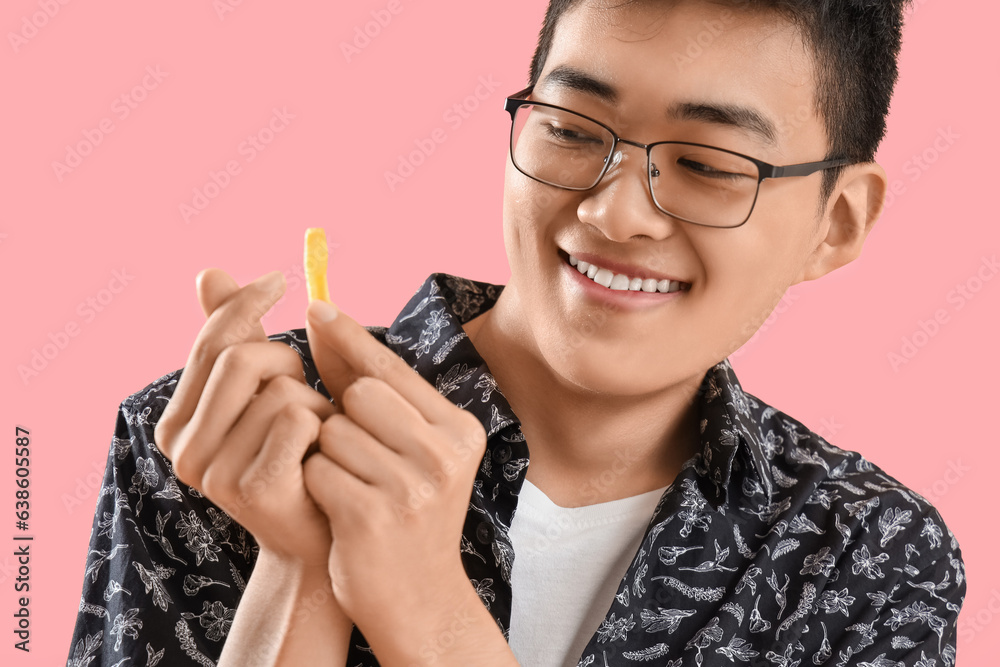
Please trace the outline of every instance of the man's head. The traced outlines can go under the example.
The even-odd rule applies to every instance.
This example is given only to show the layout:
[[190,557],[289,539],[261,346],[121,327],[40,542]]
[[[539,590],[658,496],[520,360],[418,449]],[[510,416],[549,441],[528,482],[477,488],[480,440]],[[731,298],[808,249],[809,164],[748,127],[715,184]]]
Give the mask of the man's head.
[[[779,13],[798,27],[808,42],[816,69],[816,108],[825,121],[829,144],[826,159],[845,158],[858,162],[873,162],[877,147],[884,136],[891,95],[898,76],[897,58],[900,50],[903,10],[910,0],[717,0],[720,8],[731,8],[735,11],[769,11]],[[580,4],[581,0],[550,0],[529,72],[529,84],[535,85],[546,62],[559,20],[567,11]],[[676,61],[679,66],[698,56],[704,48],[709,48],[714,34],[726,24],[718,19],[706,26],[703,34],[693,35]],[[821,197],[826,199],[842,169],[832,168],[824,174]],[[670,0],[622,0],[621,6],[643,3],[668,7]]]
[[[792,12],[792,1],[767,10],[763,2],[554,0],[532,69],[531,101],[564,107],[603,123],[623,138],[642,145],[670,140],[713,146],[780,166],[819,161],[830,155],[858,159],[824,187],[823,171],[800,177],[765,179],[760,185],[753,212],[743,225],[728,229],[695,225],[661,212],[650,197],[650,182],[663,165],[647,165],[645,149],[622,142],[600,183],[587,190],[564,190],[528,177],[508,159],[504,200],[505,243],[512,274],[500,303],[508,312],[502,323],[527,341],[558,381],[609,396],[633,396],[659,391],[680,382],[699,383],[706,369],[731,354],[754,334],[792,283],[818,278],[856,258],[884,203],[886,173],[870,160],[884,129],[884,113],[895,72],[895,63],[871,62],[871,69],[891,71],[876,85],[832,78],[837,70],[863,67],[832,59],[826,28]],[[570,254],[635,278],[668,277],[687,283],[690,289],[661,297],[615,292],[596,285],[568,264]],[[541,114],[537,136],[554,142],[580,142],[579,127],[554,127]],[[685,155],[670,166],[702,181],[719,177]],[[868,117],[870,126],[856,137],[837,123]],[[837,52],[871,48],[864,36]],[[882,36],[888,53],[894,56],[899,38]],[[673,186],[675,202],[692,190]],[[865,111],[853,106],[872,98]]]

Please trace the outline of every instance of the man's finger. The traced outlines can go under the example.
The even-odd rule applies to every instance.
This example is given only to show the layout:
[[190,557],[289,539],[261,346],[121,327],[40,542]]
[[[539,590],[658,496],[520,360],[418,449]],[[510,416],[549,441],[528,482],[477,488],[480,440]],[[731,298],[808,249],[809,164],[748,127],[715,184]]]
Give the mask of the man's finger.
[[[292,393],[299,394],[293,384],[308,390],[303,382],[301,360],[297,353],[285,344],[276,342],[254,342],[228,348],[219,357],[202,392],[190,421],[169,447],[161,446],[161,451],[172,460],[179,477],[187,483],[199,479],[226,439],[226,435],[232,430],[263,383],[269,383],[280,376],[287,376],[262,394],[287,392],[278,397],[278,402],[290,402]],[[316,404],[326,401],[320,394],[314,392]]]
[[154,436],[157,443],[169,447],[176,436],[192,416],[216,359],[225,348],[238,343],[249,341],[267,341],[260,324],[260,319],[284,293],[285,285],[283,275],[278,271],[267,274],[239,289],[214,310],[197,336],[174,394],[157,424]]
[[[310,439],[306,440],[293,463],[300,464],[306,447],[317,441],[322,420],[334,413],[334,408],[324,396],[304,384],[285,376],[280,376],[269,383],[265,389],[253,399],[253,409],[247,409],[214,451],[207,451],[213,442],[202,443],[209,446],[199,446],[199,452],[189,452],[201,457],[201,461],[192,463],[192,469],[196,475],[198,466],[204,467],[201,482],[206,493],[218,491],[219,496],[236,487],[257,459],[264,470],[271,459],[263,448],[267,440],[263,435],[273,431],[285,437],[290,442],[297,442],[295,434],[301,431],[302,423],[313,424]],[[281,458],[283,465],[293,461],[286,452]],[[278,472],[271,470],[271,478]]]
[[[339,406],[343,404],[343,391],[360,376],[370,376],[383,380],[393,388],[431,423],[446,423],[456,407],[389,348],[375,340],[368,331],[351,318],[326,302],[313,300],[307,310],[307,335],[313,359],[324,385]],[[337,314],[330,320],[331,311]]]
[[339,524],[348,529],[353,528],[349,523],[359,517],[370,516],[369,510],[375,503],[378,491],[350,473],[321,452],[317,453],[306,460],[303,466],[304,480],[306,489],[321,511],[330,518],[332,524]]
[[370,485],[388,488],[395,477],[393,473],[405,465],[398,453],[383,443],[345,414],[338,413],[326,419],[323,423],[318,436],[318,450],[354,476]]
[[255,473],[273,478],[292,468],[301,466],[306,451],[318,440],[323,421],[315,410],[300,404],[289,404],[278,413],[267,432],[258,455],[243,468],[244,479],[252,478]]
[[239,285],[231,276],[221,269],[209,268],[200,272],[196,278],[196,288],[198,299],[206,318],[210,317],[217,308],[240,289]]
[[[309,387],[305,383],[290,376],[279,376],[268,382],[265,389],[251,399],[252,410],[249,405],[225,436],[218,451],[208,456],[214,460],[227,459],[227,466],[243,472],[253,459],[258,456],[262,441],[261,435],[269,430],[275,417],[279,412],[292,406],[309,410],[321,421],[336,413],[336,408],[321,394]],[[191,422],[192,429],[197,428],[197,411]]]

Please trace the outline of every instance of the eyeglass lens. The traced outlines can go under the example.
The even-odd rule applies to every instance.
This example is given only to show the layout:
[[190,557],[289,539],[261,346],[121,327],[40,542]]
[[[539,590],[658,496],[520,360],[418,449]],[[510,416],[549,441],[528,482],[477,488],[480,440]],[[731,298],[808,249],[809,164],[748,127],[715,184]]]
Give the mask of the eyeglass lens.
[[[753,207],[759,182],[757,166],[751,161],[725,151],[679,143],[663,143],[651,147],[649,182],[654,201],[664,213],[698,224],[723,227],[741,225]],[[614,137],[609,130],[575,113],[544,106],[525,105],[516,110],[511,138],[511,153],[515,167],[531,177],[553,185],[577,189],[587,189],[596,185],[612,155]]]

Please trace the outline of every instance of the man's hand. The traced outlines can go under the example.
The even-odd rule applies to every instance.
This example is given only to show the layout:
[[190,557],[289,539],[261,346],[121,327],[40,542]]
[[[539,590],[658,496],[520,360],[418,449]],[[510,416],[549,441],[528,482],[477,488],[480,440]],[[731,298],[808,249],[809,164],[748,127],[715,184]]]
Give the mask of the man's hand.
[[486,447],[486,434],[480,422],[470,413],[458,407],[352,319],[326,303],[313,300],[308,309],[307,331],[311,351],[324,384],[343,411],[325,419],[319,434],[320,451],[305,462],[306,488],[328,517],[334,538],[329,563],[333,588],[340,605],[365,634],[382,661],[386,653],[379,653],[379,644],[406,642],[415,647],[426,638],[421,633],[431,627],[426,621],[455,614],[458,607],[471,601],[483,610],[460,561],[460,539],[476,472]]
[[263,550],[280,558],[325,568],[331,545],[329,524],[304,488],[302,460],[310,444],[317,442],[322,421],[337,412],[326,398],[305,384],[299,355],[283,343],[268,342],[259,320],[285,292],[282,274],[271,273],[242,288],[221,270],[209,269],[198,275],[198,298],[208,319],[196,339],[176,390],[155,429],[156,446],[172,463],[179,480],[200,491],[248,529]]

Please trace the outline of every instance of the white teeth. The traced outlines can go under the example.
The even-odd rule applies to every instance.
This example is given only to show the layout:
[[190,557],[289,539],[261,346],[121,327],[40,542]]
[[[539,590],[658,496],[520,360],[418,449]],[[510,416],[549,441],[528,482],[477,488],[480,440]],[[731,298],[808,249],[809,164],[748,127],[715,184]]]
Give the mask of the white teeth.
[[[610,281],[609,288],[615,290],[628,290],[630,282],[628,276],[621,274],[612,274],[608,270],[608,274],[613,276]],[[602,269],[602,271],[607,271],[606,269]]]
[[588,263],[569,254],[569,261],[578,271],[597,283],[612,290],[627,291],[637,291],[666,293],[680,291],[682,283],[678,281],[632,278],[624,274],[615,274],[609,270]]
[[[588,270],[588,274],[592,279],[595,282],[610,289],[611,283],[615,276],[610,270],[601,268],[599,269],[593,265],[591,265],[591,269]],[[594,271],[594,275],[591,277],[591,271]]]

